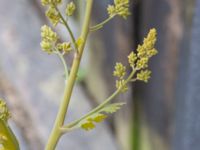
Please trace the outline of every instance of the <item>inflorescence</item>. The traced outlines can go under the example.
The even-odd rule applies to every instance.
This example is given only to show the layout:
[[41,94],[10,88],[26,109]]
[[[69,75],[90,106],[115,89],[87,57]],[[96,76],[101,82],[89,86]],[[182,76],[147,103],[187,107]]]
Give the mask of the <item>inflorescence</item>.
[[[138,45],[137,49],[137,53],[136,53],[132,51],[128,56],[128,60],[129,64],[132,69],[132,72],[136,73],[136,77],[133,76],[131,80],[129,81],[134,81],[138,80],[146,82],[148,82],[149,79],[151,74],[151,71],[147,69],[148,67],[149,59],[153,56],[157,54],[157,50],[154,48],[157,37],[156,36],[157,34],[156,29],[151,29],[146,38],[145,37],[142,45]],[[113,73],[113,75],[117,77],[119,79],[117,80],[116,81],[116,88],[121,90],[121,92],[123,92],[127,91],[128,87],[127,86],[127,80],[125,80],[126,71],[126,67],[121,63],[116,63],[115,69]]]
[[[43,51],[48,53],[49,54],[56,53],[60,52],[63,55],[68,53],[72,50],[71,43],[69,42],[58,43],[58,40],[59,38],[56,32],[53,31],[49,26],[45,25],[41,27],[41,36],[42,40],[40,44]],[[47,6],[48,8],[46,12],[46,15],[47,17],[54,27],[59,23],[64,24],[66,24],[67,20],[64,20],[64,18],[58,9],[58,5],[62,3],[62,0],[41,0],[41,2],[43,6]],[[68,16],[68,17],[73,15],[75,11],[76,7],[74,3],[72,2],[71,2],[66,5],[65,15]]]
[[42,40],[40,44],[43,51],[47,52],[48,54],[52,54],[54,52],[56,53],[58,51],[62,53],[63,54],[70,52],[72,50],[70,42],[66,42],[60,43],[56,42],[58,41],[58,36],[56,32],[52,31],[53,30],[49,27],[45,25],[41,27],[41,34]]
[[110,17],[117,15],[123,17],[124,19],[128,19],[126,18],[131,14],[129,10],[129,4],[130,6],[129,1],[130,0],[114,0],[114,4],[112,5],[108,5],[107,10],[108,13]]

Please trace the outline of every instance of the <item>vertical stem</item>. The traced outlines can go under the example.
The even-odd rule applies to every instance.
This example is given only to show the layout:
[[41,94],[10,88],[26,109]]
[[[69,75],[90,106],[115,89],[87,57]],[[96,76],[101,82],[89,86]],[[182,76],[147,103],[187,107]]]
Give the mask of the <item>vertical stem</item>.
[[89,30],[89,26],[91,17],[91,13],[93,4],[93,0],[87,0],[85,17],[84,20],[81,36],[80,36],[83,41],[78,50],[75,54],[71,70],[68,80],[66,87],[65,85],[64,95],[60,105],[59,109],[55,122],[53,129],[51,133],[45,149],[46,150],[54,150],[59,140],[62,135],[61,128],[63,126],[68,107],[73,89],[74,85],[76,80],[77,74],[82,56],[82,55],[85,45],[88,36]]

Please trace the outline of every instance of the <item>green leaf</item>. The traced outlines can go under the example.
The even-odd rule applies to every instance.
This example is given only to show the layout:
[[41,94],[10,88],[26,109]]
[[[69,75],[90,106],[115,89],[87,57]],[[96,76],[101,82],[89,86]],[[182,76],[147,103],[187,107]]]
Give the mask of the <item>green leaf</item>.
[[105,120],[106,117],[107,119],[107,115],[98,113],[99,114],[96,114],[90,117],[88,120],[93,121],[97,123],[99,123]]
[[92,129],[95,128],[95,124],[91,121],[87,121],[81,124],[81,128],[87,131]]
[[114,113],[119,110],[122,106],[126,104],[127,103],[114,103],[110,104],[104,107],[101,111],[102,112],[104,112],[110,114]]
[[121,108],[125,103],[111,103],[113,104],[108,104],[96,112],[85,118],[79,122],[78,126],[87,131],[95,128],[95,123],[99,123],[105,120],[108,116],[105,114],[111,114],[115,112]]

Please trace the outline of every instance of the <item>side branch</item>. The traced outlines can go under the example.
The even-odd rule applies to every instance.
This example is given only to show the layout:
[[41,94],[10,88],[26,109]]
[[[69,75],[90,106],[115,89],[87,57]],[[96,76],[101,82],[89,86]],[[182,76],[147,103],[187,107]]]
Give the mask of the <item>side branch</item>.
[[70,27],[67,22],[62,15],[58,8],[54,3],[53,5],[54,7],[58,13],[64,25],[68,31],[72,42],[74,47],[77,52],[78,50],[76,43],[76,40],[74,35]]

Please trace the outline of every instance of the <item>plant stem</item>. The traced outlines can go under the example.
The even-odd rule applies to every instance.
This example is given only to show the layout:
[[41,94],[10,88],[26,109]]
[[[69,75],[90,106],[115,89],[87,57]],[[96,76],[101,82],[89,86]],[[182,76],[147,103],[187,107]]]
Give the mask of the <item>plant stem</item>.
[[[73,129],[70,129],[74,127],[76,128],[75,126],[83,120],[89,116],[99,111],[100,110],[106,105],[119,94],[121,93],[121,88],[123,87],[119,88],[110,96],[103,102],[95,108],[85,115],[79,119],[71,123],[70,123],[62,128],[62,133],[64,133]],[[126,79],[124,84],[127,84],[129,81],[130,83],[130,81],[135,74],[135,73],[137,70],[138,69],[133,69],[131,73],[130,74],[127,79]]]
[[85,45],[88,36],[89,30],[89,26],[91,17],[91,13],[93,4],[93,0],[87,0],[85,17],[82,30],[81,37],[83,40],[83,41],[78,50],[75,54],[71,70],[68,80],[66,87],[65,85],[64,95],[60,105],[56,120],[52,131],[50,135],[49,139],[46,146],[45,150],[54,150],[59,140],[62,135],[61,128],[63,126],[65,118],[70,100],[73,89],[76,79],[78,70],[82,56],[82,55]]
[[94,26],[90,27],[90,31],[92,31],[92,32],[100,29],[108,22],[112,19],[113,19],[115,15],[114,15],[112,16],[111,16],[102,22]]
[[56,52],[56,53],[59,57],[64,67],[65,77],[66,81],[68,77],[69,72],[68,74],[68,70],[67,65],[63,56],[57,49]]
[[53,5],[54,7],[58,13],[64,25],[68,31],[72,42],[74,47],[77,52],[78,49],[76,43],[76,41],[73,33],[67,22],[62,15],[58,8],[54,3]]

